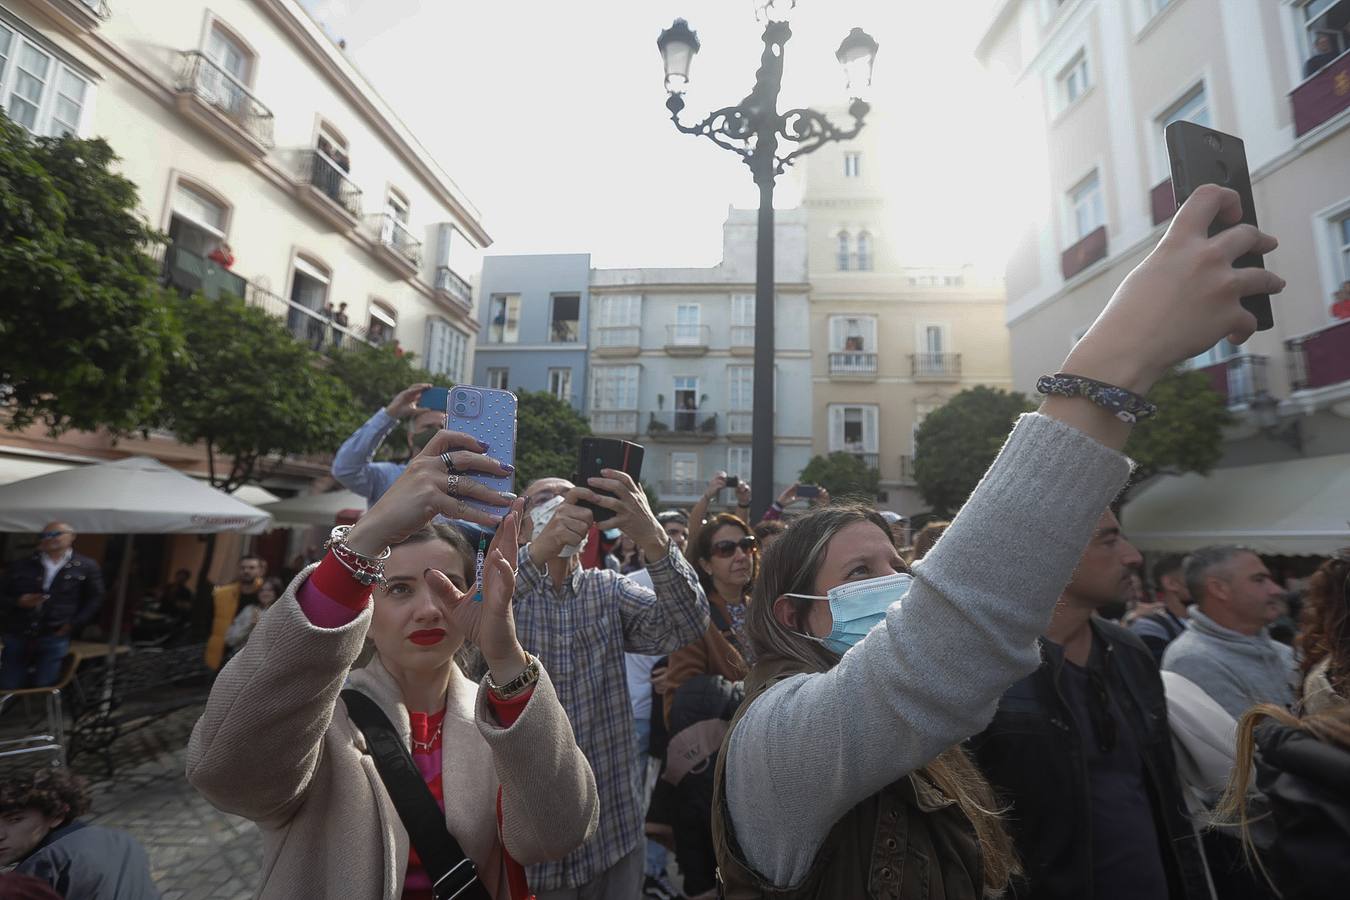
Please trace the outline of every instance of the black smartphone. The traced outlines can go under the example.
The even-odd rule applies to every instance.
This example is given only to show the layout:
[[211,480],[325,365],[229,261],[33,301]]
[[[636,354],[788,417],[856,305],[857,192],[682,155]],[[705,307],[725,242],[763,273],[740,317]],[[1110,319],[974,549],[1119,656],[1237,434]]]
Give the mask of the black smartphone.
[[[1240,138],[1185,121],[1176,121],[1166,127],[1165,134],[1175,202],[1178,209],[1199,185],[1211,183],[1234,189],[1240,195],[1242,206],[1242,223],[1257,226],[1250,176],[1243,142]],[[1241,304],[1257,318],[1257,330],[1264,331],[1274,327],[1273,313],[1268,293],[1241,297]],[[1262,255],[1248,252],[1234,262],[1235,267],[1264,267]],[[1211,236],[1227,227],[1215,222],[1210,227]]]
[[[606,468],[620,470],[628,474],[635,483],[639,482],[645,449],[642,445],[619,439],[587,437],[582,439],[580,444],[575,484],[590,489],[588,478],[601,476],[601,470]],[[578,504],[593,511],[595,523],[602,522],[614,516],[613,511],[601,506],[584,501]],[[612,496],[609,492],[596,490],[596,493]]]
[[725,480],[725,487],[728,488],[733,489],[738,487],[740,483],[739,476],[727,476]]
[[796,489],[795,494],[797,498],[806,499],[814,499],[819,497],[819,487],[814,485],[799,485]]

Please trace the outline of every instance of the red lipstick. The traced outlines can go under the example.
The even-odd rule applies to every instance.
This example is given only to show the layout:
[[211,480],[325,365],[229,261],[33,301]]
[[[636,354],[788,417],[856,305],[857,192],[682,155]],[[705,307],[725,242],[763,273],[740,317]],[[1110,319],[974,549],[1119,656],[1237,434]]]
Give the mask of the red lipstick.
[[428,629],[414,632],[408,636],[409,640],[421,646],[429,646],[434,645],[444,640],[446,633],[444,629]]

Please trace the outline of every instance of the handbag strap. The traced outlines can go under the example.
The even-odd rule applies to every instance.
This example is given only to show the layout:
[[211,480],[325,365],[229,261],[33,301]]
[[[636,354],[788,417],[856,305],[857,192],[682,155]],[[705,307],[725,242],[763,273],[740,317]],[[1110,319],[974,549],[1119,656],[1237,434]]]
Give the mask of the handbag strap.
[[477,875],[476,867],[447,828],[444,815],[401,739],[387,717],[374,701],[356,690],[348,689],[340,692],[349,716],[365,737],[381,779],[418,854],[431,879],[435,900],[492,900]]

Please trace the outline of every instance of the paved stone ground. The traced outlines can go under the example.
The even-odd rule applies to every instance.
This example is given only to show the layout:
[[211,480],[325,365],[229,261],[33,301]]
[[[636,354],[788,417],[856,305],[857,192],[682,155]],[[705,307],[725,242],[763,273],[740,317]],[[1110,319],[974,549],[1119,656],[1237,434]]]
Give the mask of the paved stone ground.
[[155,724],[122,737],[113,746],[114,776],[108,779],[102,759],[86,754],[74,759],[71,767],[90,779],[94,805],[88,821],[128,831],[144,845],[151,859],[153,877],[167,900],[245,900],[255,895],[260,873],[261,841],[257,828],[247,821],[217,811],[188,784],[184,776],[186,744],[200,709],[200,705],[176,711]]

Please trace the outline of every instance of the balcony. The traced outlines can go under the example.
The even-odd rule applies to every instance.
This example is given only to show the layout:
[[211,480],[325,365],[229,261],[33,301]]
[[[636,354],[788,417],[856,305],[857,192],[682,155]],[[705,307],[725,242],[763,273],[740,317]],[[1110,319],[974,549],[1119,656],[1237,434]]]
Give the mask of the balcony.
[[1350,383],[1350,319],[1311,334],[1290,339],[1286,343],[1291,365],[1291,386],[1294,391],[1310,391]]
[[832,377],[856,380],[875,380],[877,373],[878,354],[874,352],[847,351],[843,352],[830,352],[829,357],[829,373]]
[[697,410],[678,410],[674,411],[650,412],[646,432],[649,438],[658,441],[672,441],[686,443],[707,443],[717,438],[717,415]]
[[1062,255],[1061,264],[1063,278],[1067,280],[1082,272],[1094,263],[1106,257],[1108,248],[1106,227],[1102,225],[1065,250]]
[[1300,137],[1350,108],[1350,52],[1346,52],[1294,89],[1290,94],[1296,137]]
[[219,299],[223,294],[242,298],[246,296],[246,280],[215,262],[176,245],[170,245],[164,248],[164,262],[163,277],[166,284],[188,294],[199,292],[211,299]]
[[57,23],[73,33],[77,33],[91,30],[110,17],[112,12],[108,0],[48,0],[44,5],[52,12]]
[[669,503],[688,503],[697,502],[703,495],[705,484],[692,479],[662,480],[658,485],[658,491],[661,501]]
[[960,379],[961,371],[961,355],[953,353],[918,353],[910,355],[912,376],[915,380],[930,381],[955,381]]
[[709,326],[692,324],[674,324],[666,326],[666,337],[665,352],[671,356],[692,357],[705,355],[709,348],[711,330]]
[[590,428],[595,435],[633,437],[638,436],[638,426],[639,414],[637,410],[592,410],[590,414]]
[[640,349],[640,326],[633,326],[600,326],[595,329],[596,339],[592,351],[594,355],[608,357],[637,356]]
[[753,355],[755,340],[755,329],[753,325],[732,325],[730,331],[730,353],[735,356],[746,356]]
[[916,484],[914,464],[914,457],[911,455],[901,455],[899,458],[899,483],[907,485],[912,485]]
[[176,104],[179,112],[211,134],[246,161],[262,157],[274,146],[273,135],[274,118],[272,112],[229,73],[199,51],[186,51],[181,54],[180,72],[176,85]]
[[352,349],[360,345],[376,346],[378,342],[370,339],[363,328],[356,326],[342,326],[335,324],[319,311],[274,293],[253,283],[247,283],[247,303],[285,321],[287,329],[295,339],[318,351],[330,346]]
[[1173,190],[1171,178],[1169,177],[1152,188],[1150,192],[1150,204],[1153,225],[1158,225],[1168,221],[1174,214],[1177,207]]
[[1248,405],[1259,393],[1268,393],[1267,370],[1268,357],[1244,354],[1197,370],[1206,374],[1210,379],[1211,387],[1222,397],[1230,408]]
[[302,153],[300,174],[297,189],[298,197],[313,211],[339,231],[349,231],[359,223],[361,212],[361,191],[349,179],[346,172],[319,150],[309,150]]
[[437,266],[435,277],[435,289],[443,296],[458,303],[466,308],[472,308],[472,286],[457,274],[448,266]]
[[388,211],[369,217],[369,220],[377,256],[397,273],[408,277],[418,274],[421,265],[422,243],[415,239],[409,227]]
[[753,432],[753,411],[733,411],[726,414],[726,436],[730,441],[743,442],[751,440]]

